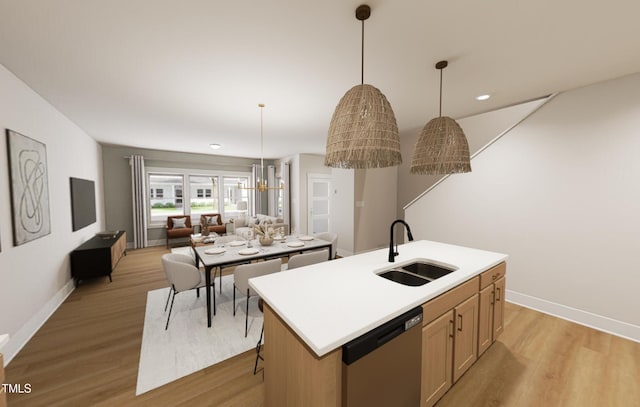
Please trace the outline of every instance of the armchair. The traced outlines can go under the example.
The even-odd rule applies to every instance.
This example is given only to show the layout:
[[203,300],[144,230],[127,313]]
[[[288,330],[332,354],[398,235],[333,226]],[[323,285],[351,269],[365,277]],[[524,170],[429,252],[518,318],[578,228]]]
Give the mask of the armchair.
[[201,234],[205,227],[209,228],[209,232],[213,232],[219,234],[217,235],[222,235],[226,233],[226,226],[222,223],[221,219],[221,215],[217,213],[210,213],[206,214],[201,214],[200,219]]
[[167,217],[167,223],[165,227],[166,231],[166,248],[169,249],[169,239],[181,238],[188,237],[193,233],[193,229],[190,217],[183,215],[173,215]]

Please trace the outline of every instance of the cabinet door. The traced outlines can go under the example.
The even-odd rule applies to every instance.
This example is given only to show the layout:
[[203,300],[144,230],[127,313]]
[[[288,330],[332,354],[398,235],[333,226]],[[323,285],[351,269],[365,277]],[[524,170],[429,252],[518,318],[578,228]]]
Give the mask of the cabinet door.
[[494,286],[495,288],[495,301],[494,305],[493,326],[493,340],[494,342],[503,331],[504,327],[504,298],[506,286],[506,281],[505,276],[495,282]]
[[493,343],[493,337],[494,325],[493,321],[494,313],[493,309],[494,307],[494,285],[492,284],[479,292],[479,315],[478,338],[478,356],[482,355],[487,348]]
[[478,293],[454,308],[454,323],[455,327],[454,348],[454,361],[453,382],[455,383],[477,359],[478,329]]
[[453,334],[454,312],[451,310],[427,325],[423,328],[422,337],[422,377],[421,400],[421,407],[431,407],[441,398],[452,385],[453,347]]

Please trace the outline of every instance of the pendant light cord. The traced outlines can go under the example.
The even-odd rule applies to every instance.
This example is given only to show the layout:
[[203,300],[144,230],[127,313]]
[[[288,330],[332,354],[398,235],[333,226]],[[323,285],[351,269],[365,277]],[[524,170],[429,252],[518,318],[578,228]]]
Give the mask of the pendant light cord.
[[364,20],[361,20],[362,24],[361,33],[361,84],[364,84]]
[[442,85],[443,69],[440,69],[440,92],[439,99],[439,117],[442,117],[442,113],[441,115],[442,109]]
[[261,182],[264,182],[264,166],[263,139],[263,113],[264,105],[260,105],[260,125],[261,145]]

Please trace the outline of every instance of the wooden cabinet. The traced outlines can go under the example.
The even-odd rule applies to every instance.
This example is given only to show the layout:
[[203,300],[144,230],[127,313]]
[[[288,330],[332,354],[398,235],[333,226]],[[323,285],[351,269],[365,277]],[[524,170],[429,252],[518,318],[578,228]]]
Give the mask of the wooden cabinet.
[[477,360],[478,316],[478,293],[454,308],[454,339],[453,382],[455,383],[471,366]]
[[493,327],[493,341],[495,341],[498,337],[504,330],[504,299],[506,287],[506,280],[504,277],[494,282],[495,290],[495,302],[494,306]]
[[475,277],[424,304],[423,309],[422,375],[421,398],[421,407],[428,407],[433,406],[477,359],[477,324],[479,277]]
[[448,390],[452,386],[452,382],[454,329],[454,311],[452,310],[423,327],[422,340],[422,353],[423,357],[422,366],[422,384],[421,388],[422,400],[421,407],[428,407],[433,406]]
[[506,263],[502,263],[481,274],[481,290],[479,294],[478,343],[478,356],[484,353],[503,331],[504,321],[504,299],[506,284]]
[[422,370],[421,407],[432,407],[476,361],[479,356],[493,343],[503,330],[504,322],[504,300],[506,264],[502,263],[427,302],[423,306]]
[[111,274],[121,257],[126,254],[126,232],[120,231],[114,236],[103,236],[97,235],[74,250],[71,254],[71,270],[72,276],[75,280],[77,285],[80,280],[103,276],[108,276],[111,281]]

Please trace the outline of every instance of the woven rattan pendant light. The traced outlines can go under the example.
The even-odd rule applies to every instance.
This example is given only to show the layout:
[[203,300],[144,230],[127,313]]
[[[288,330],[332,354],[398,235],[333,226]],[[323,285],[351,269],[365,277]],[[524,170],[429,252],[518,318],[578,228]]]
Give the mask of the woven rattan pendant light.
[[362,47],[361,84],[353,87],[344,95],[337,105],[330,124],[326,147],[325,166],[341,168],[381,168],[399,165],[402,161],[400,150],[399,135],[394,113],[389,102],[381,91],[369,84],[364,84],[364,21],[370,17],[370,6],[362,5],[356,9],[356,18],[362,22]]
[[448,61],[439,61],[435,67],[440,70],[440,104],[439,117],[430,120],[424,127],[415,146],[410,170],[411,174],[446,174],[471,172],[470,157],[468,143],[463,131],[456,121],[449,117],[442,117],[442,70],[448,66]]

